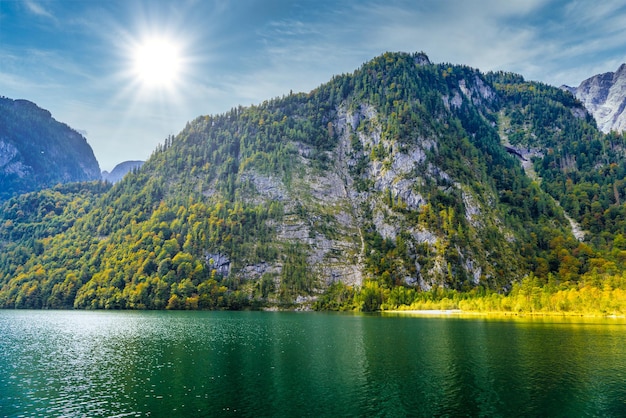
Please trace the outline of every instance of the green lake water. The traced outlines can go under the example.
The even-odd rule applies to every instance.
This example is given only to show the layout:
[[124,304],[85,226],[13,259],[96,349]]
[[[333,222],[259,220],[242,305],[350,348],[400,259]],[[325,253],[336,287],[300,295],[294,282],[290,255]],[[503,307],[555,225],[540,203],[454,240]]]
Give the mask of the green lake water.
[[626,417],[626,321],[618,319],[572,320],[553,318],[504,319],[279,312],[164,312],[0,311],[0,416],[116,416],[161,416],[165,417],[244,416],[255,417],[430,416],[565,416]]

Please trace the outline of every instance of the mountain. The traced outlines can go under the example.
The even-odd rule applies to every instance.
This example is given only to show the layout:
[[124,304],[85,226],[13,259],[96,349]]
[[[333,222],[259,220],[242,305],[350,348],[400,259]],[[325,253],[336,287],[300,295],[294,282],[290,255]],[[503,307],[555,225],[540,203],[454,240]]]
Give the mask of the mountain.
[[622,64],[616,72],[609,72],[596,75],[585,80],[577,87],[562,86],[575,95],[593,115],[597,122],[599,127],[603,132],[607,133],[612,130],[622,132],[626,129],[626,64]]
[[125,175],[133,170],[141,168],[144,163],[144,161],[131,160],[133,161],[126,161],[116,165],[110,173],[106,171],[102,171],[102,179],[113,184],[119,182]]
[[13,100],[0,96],[0,201],[15,195],[53,186],[60,183],[95,180],[100,178],[100,169],[92,150],[84,137],[66,125],[55,120],[49,112],[26,100]]
[[385,306],[409,305],[420,295],[446,295],[449,290],[481,294],[514,292],[533,298],[543,295],[541,286],[555,291],[584,283],[619,283],[626,266],[626,182],[625,137],[615,133],[604,135],[580,102],[568,92],[509,73],[486,73],[461,65],[431,63],[425,54],[387,53],[368,62],[353,73],[340,75],[308,93],[292,94],[254,106],[234,108],[223,114],[198,117],[156,149],[145,164],[111,187],[94,182],[20,196],[4,204],[0,216],[0,306],[13,308],[236,309],[252,306],[307,304],[323,309],[357,308],[370,311]]

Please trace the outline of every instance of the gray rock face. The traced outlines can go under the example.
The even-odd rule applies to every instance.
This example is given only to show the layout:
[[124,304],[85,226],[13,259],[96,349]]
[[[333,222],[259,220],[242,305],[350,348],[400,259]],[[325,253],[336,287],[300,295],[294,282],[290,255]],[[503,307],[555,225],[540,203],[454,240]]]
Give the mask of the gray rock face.
[[0,139],[0,172],[4,174],[14,174],[21,178],[27,176],[30,170],[30,168],[26,166],[20,161],[15,158],[19,156],[19,150],[10,143],[5,142]]
[[584,105],[594,117],[600,129],[605,133],[612,130],[617,131],[624,131],[626,128],[626,64],[622,64],[616,72],[609,72],[597,75],[585,80],[576,88],[564,86],[563,88],[573,93]]
[[226,276],[230,273],[230,261],[229,257],[223,254],[215,253],[206,253],[205,256],[205,260],[208,266],[219,274]]
[[[385,134],[385,114],[373,104],[364,101],[339,103],[327,125],[332,126],[336,144],[332,149],[320,151],[302,141],[290,140],[295,175],[287,177],[268,174],[252,163],[244,165],[238,179],[245,187],[244,200],[256,204],[278,204],[284,213],[280,218],[267,220],[266,225],[275,232],[279,251],[297,243],[306,260],[307,273],[315,278],[315,289],[322,289],[338,281],[350,286],[358,286],[375,275],[367,265],[369,258],[377,249],[368,245],[374,234],[393,245],[404,248],[409,256],[396,265],[396,280],[425,289],[442,286],[454,275],[462,276],[475,285],[482,280],[489,280],[497,274],[489,247],[479,237],[495,234],[505,238],[511,234],[498,220],[499,214],[492,203],[496,198],[488,189],[474,188],[458,181],[455,173],[428,156],[437,154],[442,138],[434,131],[417,127],[414,137],[408,140]],[[483,107],[496,100],[496,93],[480,77],[472,75],[460,81],[441,98],[443,105],[453,112],[463,105]],[[245,261],[223,270],[243,282],[268,277],[274,278],[279,286],[285,260]],[[461,199],[458,212],[431,205],[426,194],[433,187],[438,187],[440,198]],[[468,223],[462,230],[444,231],[429,219],[439,217],[450,219],[464,217]],[[461,233],[474,239],[472,248],[461,248],[450,237]],[[214,268],[222,266],[219,254],[211,254]],[[516,151],[521,156],[530,156],[532,149]],[[501,251],[513,251],[514,245]],[[455,255],[455,262],[451,262],[450,253]]]

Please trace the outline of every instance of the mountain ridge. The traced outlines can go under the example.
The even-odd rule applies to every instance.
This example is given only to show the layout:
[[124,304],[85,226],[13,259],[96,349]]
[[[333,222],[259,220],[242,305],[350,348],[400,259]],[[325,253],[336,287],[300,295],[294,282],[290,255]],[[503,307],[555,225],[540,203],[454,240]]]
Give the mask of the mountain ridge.
[[[599,133],[594,120],[572,94],[544,84],[525,81],[521,75],[501,72],[484,74],[467,66],[431,63],[423,53],[384,53],[350,74],[339,75],[309,93],[291,94],[248,107],[238,107],[222,114],[200,116],[157,148],[145,164],[109,189],[85,185],[56,196],[64,203],[55,209],[47,203],[55,200],[47,191],[9,201],[0,221],[0,246],[0,306],[150,309],[239,309],[243,307],[322,303],[326,308],[353,304],[362,310],[375,310],[392,297],[442,290],[508,292],[527,276],[545,283],[569,283],[609,276],[625,266],[619,255],[626,226],[624,137]],[[583,243],[574,237],[568,215],[590,233]],[[523,159],[536,174],[532,179],[524,173]]]
[[109,182],[114,184],[118,182],[129,172],[138,169],[146,162],[141,160],[128,160],[118,164],[112,169],[110,173],[107,171],[102,171],[102,179]]

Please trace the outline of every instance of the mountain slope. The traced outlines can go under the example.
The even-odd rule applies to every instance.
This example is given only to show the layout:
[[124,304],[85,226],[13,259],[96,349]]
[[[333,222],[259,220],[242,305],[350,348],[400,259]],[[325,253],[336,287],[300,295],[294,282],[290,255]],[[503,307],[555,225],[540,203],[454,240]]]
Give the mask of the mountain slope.
[[16,100],[0,97],[0,201],[18,194],[53,186],[59,183],[65,183],[100,179],[99,165],[90,147],[84,137],[66,125],[56,121],[49,112],[25,100]]
[[[249,204],[283,202],[284,215],[276,221],[276,241],[286,245],[295,241],[302,246],[308,273],[320,280],[319,287],[336,280],[359,284],[365,277],[383,277],[389,284],[418,283],[424,288],[440,285],[459,287],[477,285],[482,282],[503,284],[524,270],[524,261],[516,256],[519,243],[506,237],[524,233],[521,225],[510,226],[501,222],[509,208],[489,204],[498,200],[497,180],[508,176],[519,177],[520,185],[501,185],[519,188],[512,199],[534,187],[523,175],[518,163],[500,146],[497,134],[481,111],[495,106],[496,94],[475,70],[457,66],[443,77],[438,66],[417,64],[422,56],[389,55],[369,63],[354,76],[340,77],[308,95],[290,96],[255,108],[236,110],[222,117],[197,119],[167,149],[147,164],[148,169],[169,155],[186,155],[188,164],[167,173],[166,178],[177,179],[189,195],[196,191],[217,201],[234,200]],[[223,156],[207,157],[203,142],[209,148],[225,147]],[[259,269],[256,260],[244,260],[241,268]],[[278,258],[273,263],[264,260],[269,267],[278,270],[283,261]],[[198,177],[179,177],[194,167]],[[393,263],[380,262],[386,258],[395,259]]]
[[[363,289],[362,309],[375,309],[393,289],[489,289],[504,293],[523,277],[532,273],[547,283],[554,280],[578,281],[590,274],[603,274],[607,262],[620,269],[623,262],[615,252],[624,229],[624,138],[602,135],[579,102],[569,93],[507,73],[485,74],[468,67],[430,63],[424,54],[387,53],[372,60],[353,73],[339,76],[307,94],[292,94],[249,107],[239,107],[221,115],[199,117],[157,149],[140,170],[129,174],[108,191],[66,198],[74,212],[56,214],[74,220],[64,229],[45,227],[56,215],[30,203],[14,199],[5,205],[0,236],[0,305],[7,307],[45,307],[182,309],[240,308],[244,306],[309,301],[324,293],[354,287]],[[594,236],[588,244],[577,241],[562,208]],[[535,172],[535,179],[525,174],[522,163]],[[40,233],[29,239],[29,227]]]
[[577,97],[594,116],[600,129],[606,133],[613,131],[623,132],[626,128],[626,64],[622,64],[616,72],[609,72],[596,75],[585,80],[577,88],[565,87]]

